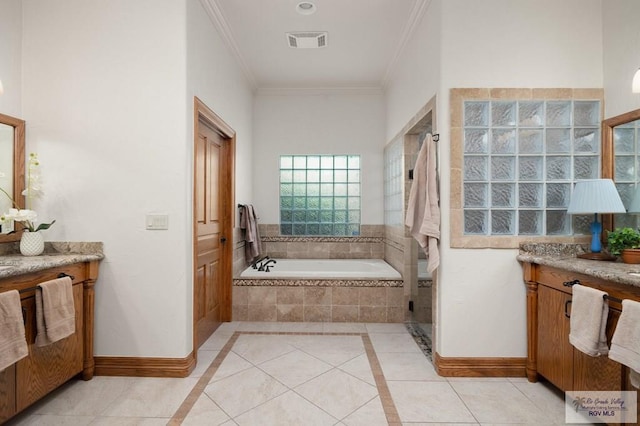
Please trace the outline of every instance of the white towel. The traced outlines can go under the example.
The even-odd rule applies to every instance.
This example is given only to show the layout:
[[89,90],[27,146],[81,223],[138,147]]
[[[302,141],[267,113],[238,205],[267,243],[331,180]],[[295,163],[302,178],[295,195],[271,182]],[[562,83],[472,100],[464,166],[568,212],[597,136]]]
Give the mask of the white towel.
[[640,303],[635,301],[626,299],[622,301],[622,313],[618,321],[612,340],[612,344],[609,354],[609,358],[627,366],[632,370],[630,377],[633,386],[640,389]]
[[405,223],[410,229],[410,233],[417,241],[428,257],[427,272],[431,273],[438,267],[440,260],[438,248],[438,240],[440,236],[440,216],[436,160],[436,148],[431,134],[427,134],[419,153],[413,172],[413,180],[410,191]]
[[22,313],[20,296],[18,290],[12,290],[0,293],[0,372],[28,355],[28,348],[25,335],[25,331]]
[[37,332],[35,342],[36,346],[45,346],[67,337],[75,333],[75,312],[72,283],[72,281],[69,276],[52,280],[39,284],[35,292],[36,314],[36,328]]
[[607,345],[606,332],[606,327],[609,309],[608,303],[603,297],[608,293],[582,285],[574,285],[572,289],[573,291],[570,322],[570,332],[569,339],[571,344],[579,350],[588,355],[595,357],[607,354],[609,350]]

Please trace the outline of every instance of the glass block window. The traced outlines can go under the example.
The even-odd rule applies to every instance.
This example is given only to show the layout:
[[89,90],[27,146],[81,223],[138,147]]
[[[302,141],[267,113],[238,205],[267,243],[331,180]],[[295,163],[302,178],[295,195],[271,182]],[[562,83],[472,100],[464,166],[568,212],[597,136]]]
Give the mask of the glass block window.
[[[637,182],[640,181],[640,119],[632,122],[613,127],[613,140],[615,157],[614,181],[625,207],[628,209],[635,193]],[[627,214],[617,214],[614,219],[616,227],[628,227],[637,228],[639,225],[637,215]]]
[[575,180],[600,178],[600,101],[582,100],[501,100],[463,101],[463,194],[462,198],[464,235],[536,236],[551,235],[589,234],[590,216],[570,216],[566,212]]
[[403,222],[403,207],[404,203],[403,194],[404,181],[403,170],[403,145],[401,140],[397,140],[385,148],[384,153],[384,213],[384,221],[385,225],[394,226],[402,226]]
[[311,236],[360,236],[361,180],[360,155],[282,155],[280,159],[280,231],[282,235]]

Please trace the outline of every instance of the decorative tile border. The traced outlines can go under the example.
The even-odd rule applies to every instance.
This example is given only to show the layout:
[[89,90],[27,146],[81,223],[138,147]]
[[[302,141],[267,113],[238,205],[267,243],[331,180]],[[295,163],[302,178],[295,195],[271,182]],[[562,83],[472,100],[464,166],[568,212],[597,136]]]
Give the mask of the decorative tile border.
[[382,243],[385,239],[382,237],[364,237],[360,236],[352,237],[312,237],[274,236],[265,236],[260,238],[262,242],[325,242],[348,243]]
[[431,279],[427,280],[418,280],[418,288],[431,288],[433,284],[433,280],[429,280]]
[[230,352],[240,335],[291,335],[342,336],[361,336],[365,351],[375,382],[378,393],[388,424],[401,424],[399,414],[393,400],[376,353],[368,333],[347,333],[325,332],[252,332],[236,331],[227,342],[223,348],[201,377],[170,420],[167,424],[169,426],[176,426],[181,425],[198,400],[224,360]]
[[265,286],[302,287],[403,287],[403,280],[309,280],[287,279],[233,279],[233,286],[248,286],[261,287]]

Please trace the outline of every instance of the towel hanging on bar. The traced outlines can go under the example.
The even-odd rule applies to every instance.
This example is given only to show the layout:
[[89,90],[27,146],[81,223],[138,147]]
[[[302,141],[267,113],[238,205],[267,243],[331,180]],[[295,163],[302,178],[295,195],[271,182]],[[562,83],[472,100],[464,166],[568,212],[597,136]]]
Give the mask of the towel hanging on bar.
[[262,249],[261,243],[255,211],[252,205],[248,204],[249,205],[239,205],[240,211],[240,227],[243,232],[245,244],[245,259],[247,263],[251,263],[262,254]]

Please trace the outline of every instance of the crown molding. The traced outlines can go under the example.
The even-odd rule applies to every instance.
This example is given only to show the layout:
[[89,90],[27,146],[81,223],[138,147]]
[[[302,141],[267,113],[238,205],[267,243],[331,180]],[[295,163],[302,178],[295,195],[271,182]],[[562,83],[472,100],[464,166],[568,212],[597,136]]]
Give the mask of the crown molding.
[[236,42],[230,27],[227,22],[217,1],[218,0],[200,0],[200,1],[213,25],[218,31],[224,43],[235,58],[238,64],[253,90],[257,89],[257,82],[255,77],[241,53],[239,48]]
[[399,60],[405,50],[407,44],[430,5],[433,0],[417,0],[412,9],[406,24],[403,29],[402,35],[396,48],[394,51],[395,52],[387,68],[384,76],[381,82],[383,88],[386,89],[390,79],[397,66]]

